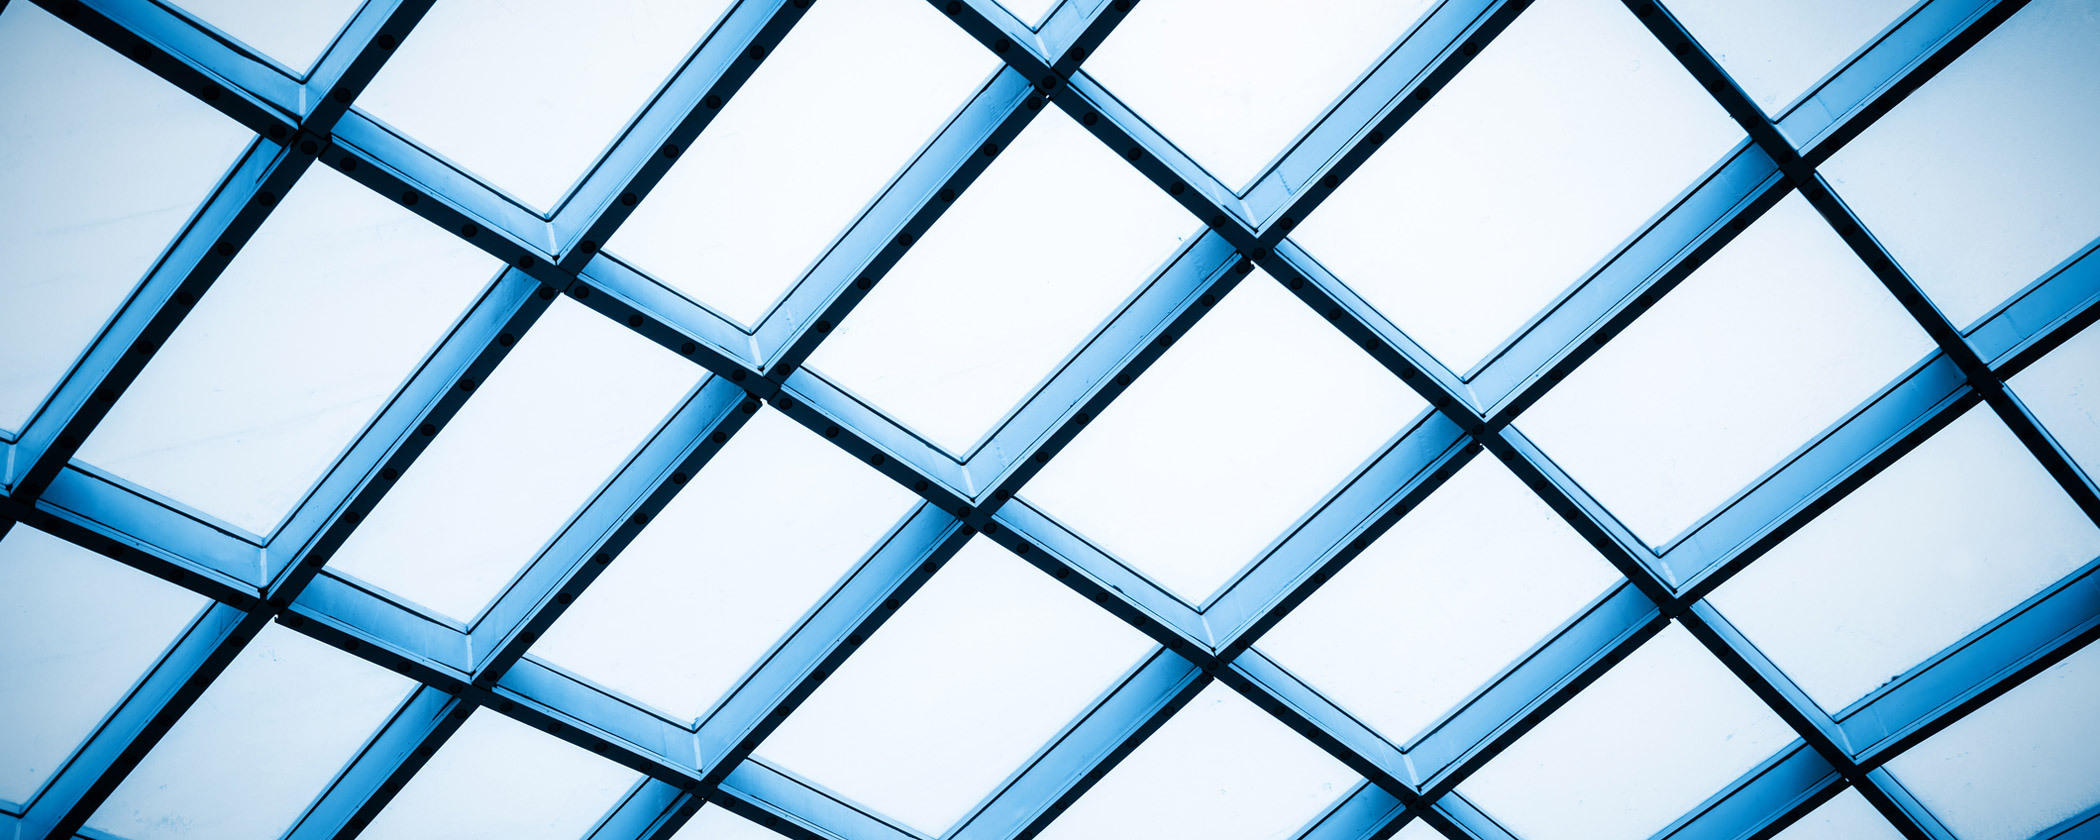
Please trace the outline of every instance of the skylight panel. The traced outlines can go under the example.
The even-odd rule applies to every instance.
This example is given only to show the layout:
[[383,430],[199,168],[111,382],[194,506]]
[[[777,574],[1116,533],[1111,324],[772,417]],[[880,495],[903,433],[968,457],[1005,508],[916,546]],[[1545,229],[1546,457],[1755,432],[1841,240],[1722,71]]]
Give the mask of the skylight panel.
[[180,7],[289,68],[297,75],[302,75],[317,61],[342,27],[362,5],[362,0],[306,0],[296,3],[257,4],[249,0],[177,0]]
[[1809,813],[1775,836],[1773,840],[1902,840],[1904,835],[1893,826],[1855,789],[1849,788]]
[[1835,3],[1812,0],[1786,0],[1749,5],[1716,0],[1667,0],[1667,8],[1768,115],[1777,116],[1792,102],[1859,48],[1866,46],[1880,31],[1899,20],[1916,0],[1853,0]]
[[474,712],[364,831],[363,836],[396,840],[578,840],[605,815],[640,777],[635,772],[499,714],[484,709]]
[[2100,329],[2089,326],[2060,347],[2010,380],[2008,384],[2040,421],[2057,443],[2089,476],[2100,477]]

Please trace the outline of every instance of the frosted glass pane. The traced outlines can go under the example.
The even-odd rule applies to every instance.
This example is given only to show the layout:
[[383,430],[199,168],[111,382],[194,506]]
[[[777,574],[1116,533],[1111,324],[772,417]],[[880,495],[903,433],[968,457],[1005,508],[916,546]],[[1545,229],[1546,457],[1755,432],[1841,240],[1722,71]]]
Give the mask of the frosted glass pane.
[[702,377],[701,369],[565,297],[557,299],[329,562],[331,566],[462,621],[474,617],[593,494]]
[[1751,4],[1718,0],[1668,0],[1667,7],[1765,113],[1775,115],[1909,9],[1916,0],[1782,0]]
[[1518,421],[1522,430],[1621,520],[1653,545],[1666,543],[1935,349],[1933,343],[1804,199],[1790,195],[1548,394]]
[[1000,0],[1000,4],[1024,22],[1032,26],[1037,25],[1042,19],[1056,4],[1058,0]]
[[1903,835],[1896,829],[1855,789],[1848,789],[1802,818],[1774,837],[1774,840],[1903,840]]
[[2011,387],[2067,454],[2079,464],[2088,475],[2100,480],[2100,328],[2089,327],[2010,380]]
[[327,167],[314,167],[289,193],[79,450],[78,458],[260,535],[273,530],[467,308],[500,266],[496,260]]
[[1459,791],[1525,840],[1602,840],[1643,838],[1664,827],[1793,740],[1793,732],[1679,625],[1672,624],[1459,786]]
[[1527,10],[1418,113],[1296,231],[1295,239],[1418,342],[1454,370],[1467,371],[1709,169],[1742,137],[1741,131],[1623,5],[1609,0],[1543,0]]
[[182,8],[301,74],[311,67],[333,40],[338,32],[362,4],[362,0],[301,0],[297,2],[258,3],[253,0],[178,0]]
[[229,167],[251,135],[245,129],[29,2],[7,4],[0,12],[0,156],[0,250],[9,266],[0,276],[0,439],[18,433]]
[[[754,324],[998,65],[995,58],[923,0],[852,0],[815,5],[713,120],[605,247],[620,257],[743,324]],[[884,79],[885,95],[871,96],[862,78]]]
[[204,837],[232,840],[276,840],[396,709],[415,683],[273,622],[265,627],[87,822],[89,827],[133,840]]
[[1710,600],[1819,704],[1834,712],[1934,654],[2100,554],[2100,533],[1988,408],[1976,408],[1880,474],[1717,590]]
[[719,806],[707,805],[701,808],[688,823],[673,836],[671,840],[778,840],[781,836]]
[[1212,683],[1038,836],[1047,840],[1079,840],[1083,838],[1121,838],[1161,840],[1284,840],[1360,781],[1354,773],[1222,684]]
[[693,720],[714,703],[849,570],[918,499],[896,483],[777,412],[766,408],[742,428],[545,634],[532,653],[682,719]]
[[1265,274],[1258,270],[1247,277],[1025,487],[1027,498],[1192,603],[1202,602],[1426,407],[1417,395]]
[[1142,284],[1196,225],[1189,215],[1071,120],[1048,114],[1033,121],[812,355],[808,364],[888,412],[952,453],[964,453]]
[[205,599],[23,524],[15,524],[0,541],[0,673],[9,675],[0,685],[0,801],[27,804],[204,607]]
[[483,709],[474,713],[359,836],[376,840],[572,840],[580,838],[640,780],[640,774],[500,715]]
[[1418,19],[1433,3],[1429,0],[1150,0],[1137,6],[1087,62],[1084,69],[1229,187],[1248,183]]
[[1453,477],[1261,639],[1259,646],[1266,653],[1396,743],[1405,743],[1620,579],[1586,542],[1494,458],[1477,458]]
[[535,208],[550,211],[709,30],[731,0],[600,0],[586,4],[557,0],[440,0],[424,17],[357,101],[359,107]]
[[2100,649],[2087,647],[1891,761],[1887,768],[1962,840],[2020,840],[2100,804],[2100,749],[2100,708],[2093,701],[2100,693]]
[[2100,9],[2088,0],[2042,0],[2028,5],[1838,153],[1820,168],[1856,213],[1956,326],[1968,325],[2100,234],[2100,203],[2090,199],[2100,188],[2100,156],[2091,155],[2091,138],[2100,127],[2100,49]]
[[933,836],[941,835],[1098,697],[1151,646],[1149,639],[985,538],[974,539],[864,645],[758,749],[761,756]]

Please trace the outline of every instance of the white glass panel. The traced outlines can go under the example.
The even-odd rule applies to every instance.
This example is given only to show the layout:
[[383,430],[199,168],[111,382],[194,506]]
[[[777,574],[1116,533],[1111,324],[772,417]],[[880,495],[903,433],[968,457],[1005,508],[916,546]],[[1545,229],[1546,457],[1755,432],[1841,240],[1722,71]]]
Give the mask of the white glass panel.
[[706,805],[678,832],[673,836],[672,840],[778,840],[781,836],[719,806]]
[[2065,451],[2089,475],[2100,481],[2100,328],[2089,327],[2009,381],[2014,391]]
[[578,840],[640,780],[640,774],[491,711],[476,711],[359,836],[381,840]]
[[1000,4],[1025,23],[1036,26],[1048,12],[1057,4],[1057,0],[1000,0]]
[[1243,186],[1375,62],[1432,4],[1431,0],[1150,0],[1137,6],[1087,62],[1084,69],[1228,186]]
[[1802,818],[1777,835],[1773,840],[1903,840],[1903,835],[1896,829],[1855,789],[1848,789]]
[[1666,6],[1764,112],[1775,115],[1911,7],[1916,0],[1783,0],[1749,4],[1719,0],[1669,0]]
[[414,682],[274,623],[264,627],[88,821],[89,827],[132,840],[207,837],[235,840],[273,840],[282,834],[399,706]]
[[896,483],[772,409],[765,409],[739,431],[550,629],[531,652],[681,719],[695,719],[722,695],[841,578],[918,499]]
[[1033,122],[956,202],[810,358],[809,364],[956,454],[965,452],[1038,383],[1157,268],[1196,224],[1187,213],[1071,120],[1047,113]]
[[1134,665],[1150,644],[1147,638],[985,538],[971,541],[760,747],[759,755],[933,836],[941,835]]
[[1667,542],[1934,350],[1933,343],[1804,199],[1790,195],[1548,394],[1519,420],[1520,428],[1635,532],[1656,546]]
[[1266,653],[1396,743],[1407,742],[1620,578],[1585,541],[1494,458],[1477,458],[1266,634],[1258,645]]
[[[996,58],[923,0],[851,0],[814,5],[721,111],[608,243],[606,249],[741,323],[753,325],[997,67]],[[871,96],[865,79],[881,79],[884,95]]]
[[185,10],[282,63],[301,75],[317,60],[343,26],[362,4],[362,0],[300,0],[296,2],[257,2],[253,0],[178,0],[178,4]]
[[205,606],[205,599],[22,524],[15,524],[0,541],[0,675],[0,740],[0,802],[27,803]]
[[0,16],[0,156],[0,254],[6,254],[7,270],[0,274],[0,438],[19,432],[253,136],[248,131],[29,2],[7,4]]
[[1297,230],[1295,239],[1407,333],[1454,370],[1467,371],[1709,169],[1742,137],[1741,131],[1624,6],[1611,0],[1543,0],[1528,9],[1442,90]]
[[496,260],[326,167],[314,167],[285,198],[79,450],[78,458],[260,535],[273,530],[470,304],[500,266]]
[[1664,827],[1796,738],[1791,730],[1681,627],[1673,623],[1458,787],[1463,794],[1525,840],[1598,840],[1643,838]]
[[2100,15],[2087,0],[2041,0],[2027,6],[1849,144],[1821,168],[1856,213],[1957,327],[1969,324],[2100,234],[2100,203],[2090,199],[2100,188],[2100,157],[2091,153],[2091,139],[2100,125],[2100,55]]
[[1891,761],[1887,768],[1962,840],[2021,840],[2100,803],[2100,709],[2100,648],[2087,647]]
[[460,620],[474,616],[592,495],[702,377],[701,369],[565,297],[557,299],[329,562],[331,566]]
[[1360,781],[1354,773],[1222,684],[1212,683],[1038,836],[1048,840],[1107,838],[1157,840],[1284,840]]
[[1421,398],[1265,274],[1250,274],[1025,488],[1028,499],[1191,602],[1203,601],[1426,407]]
[[600,0],[586,4],[552,0],[438,0],[358,99],[359,107],[537,209],[550,211],[709,30],[730,0]]
[[1831,711],[1839,710],[2099,555],[2100,533],[1987,407],[1976,407],[1717,589],[1710,600],[1811,697]]
[[1447,836],[1420,819],[1416,819],[1410,822],[1394,836],[1394,840],[1448,840]]

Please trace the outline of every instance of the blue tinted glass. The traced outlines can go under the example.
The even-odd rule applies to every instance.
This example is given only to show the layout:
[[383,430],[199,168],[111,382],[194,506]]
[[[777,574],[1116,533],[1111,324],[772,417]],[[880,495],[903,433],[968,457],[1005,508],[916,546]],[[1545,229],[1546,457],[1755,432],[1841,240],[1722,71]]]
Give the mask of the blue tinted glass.
[[1776,115],[1844,59],[1901,16],[1916,0],[1848,0],[1839,3],[1814,0],[1783,0],[1752,4],[1713,0],[1668,0],[1666,6],[1766,113]]
[[1892,825],[1855,789],[1848,788],[1837,796],[1800,819],[1776,836],[1774,840],[1901,840],[1904,835]]
[[637,773],[492,711],[476,711],[359,836],[391,840],[578,840],[640,779]]
[[301,74],[314,63],[335,37],[338,30],[362,4],[362,0],[305,0],[295,3],[257,3],[250,0],[177,0],[182,8]]

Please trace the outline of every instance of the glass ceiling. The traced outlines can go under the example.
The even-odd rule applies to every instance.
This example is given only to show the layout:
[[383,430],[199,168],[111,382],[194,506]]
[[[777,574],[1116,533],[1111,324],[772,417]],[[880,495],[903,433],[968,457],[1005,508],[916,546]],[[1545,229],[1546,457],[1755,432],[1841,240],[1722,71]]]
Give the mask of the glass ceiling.
[[1886,0],[1758,6],[1703,0],[719,0],[715,2],[0,0],[0,660],[0,836],[14,840],[529,838],[533,840],[1032,840],[1037,837],[1256,840],[1685,840],[1744,837],[2047,840],[2100,834],[2100,325],[2100,0]]

